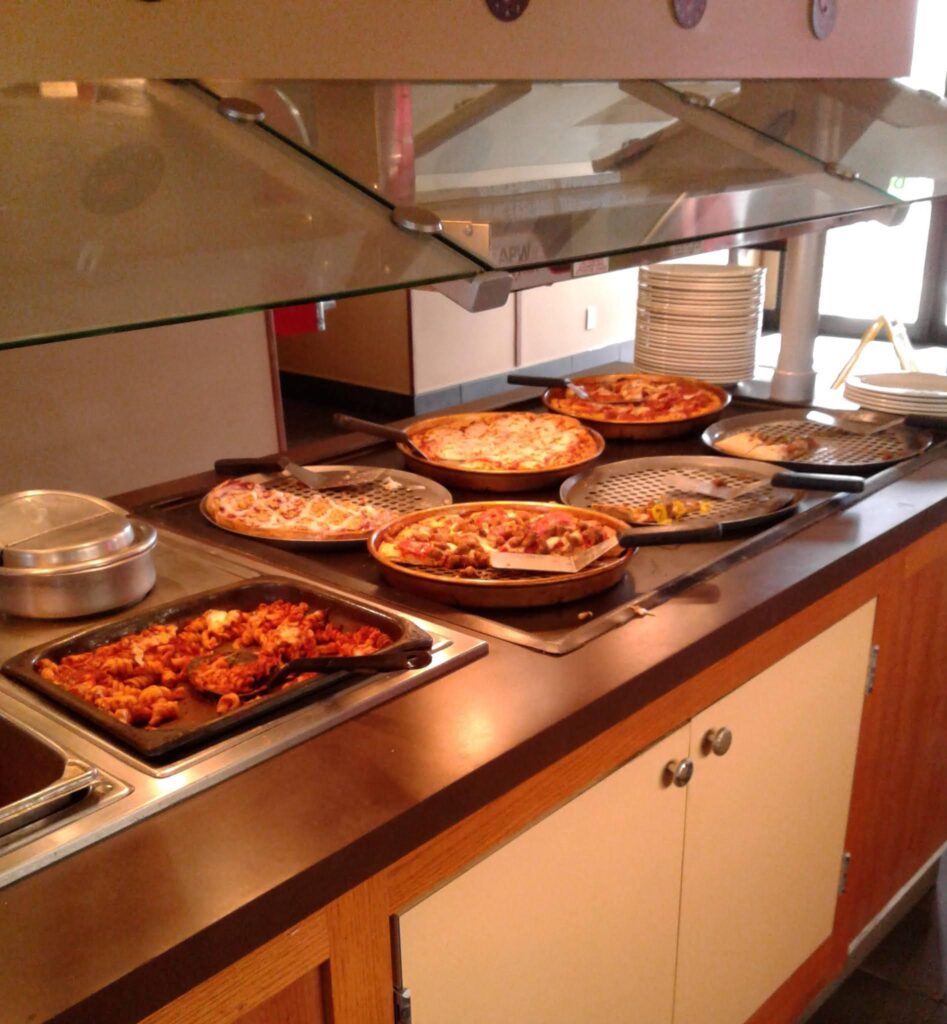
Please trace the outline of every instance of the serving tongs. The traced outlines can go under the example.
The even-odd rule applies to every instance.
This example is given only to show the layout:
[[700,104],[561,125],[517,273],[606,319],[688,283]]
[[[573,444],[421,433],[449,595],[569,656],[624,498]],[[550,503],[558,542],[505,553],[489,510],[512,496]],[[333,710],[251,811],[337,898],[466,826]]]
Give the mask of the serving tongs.
[[285,472],[311,489],[317,491],[357,489],[371,485],[388,473],[387,469],[374,467],[362,468],[343,467],[326,469],[317,472],[307,469],[284,457],[273,459],[219,459],[213,466],[219,475],[235,477],[258,473],[268,474]]
[[918,371],[918,366],[914,357],[915,353],[906,329],[900,320],[880,315],[869,327],[861,339],[853,354],[845,364],[831,386],[833,390],[840,388],[854,368],[864,349],[884,330],[887,334],[900,364],[903,370]]
[[[400,649],[395,651],[382,650],[373,654],[344,656],[318,656],[293,659],[284,663],[250,689],[240,691],[222,688],[216,689],[200,679],[200,668],[224,661],[223,669],[256,662],[260,652],[247,649],[219,648],[211,653],[194,658],[189,664],[186,678],[188,683],[201,694],[219,698],[231,692],[237,693],[241,700],[259,696],[274,689],[291,677],[307,672],[324,673],[348,672],[353,673],[375,673],[419,669],[431,663],[432,655],[429,648]],[[330,675],[325,682],[325,688],[332,686],[337,680]],[[318,685],[310,692],[317,693],[324,687]]]
[[574,381],[568,376],[557,377],[520,374],[508,374],[507,381],[511,384],[543,387],[545,388],[556,387],[566,389],[582,400],[598,405],[611,404],[637,404],[633,401],[618,395],[602,398],[593,398],[585,388]]

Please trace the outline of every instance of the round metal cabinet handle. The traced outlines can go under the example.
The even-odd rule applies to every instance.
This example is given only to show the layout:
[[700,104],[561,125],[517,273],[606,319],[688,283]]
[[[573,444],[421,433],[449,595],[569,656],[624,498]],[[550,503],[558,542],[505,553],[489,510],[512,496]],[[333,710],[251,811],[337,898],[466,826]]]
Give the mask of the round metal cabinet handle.
[[732,733],[730,729],[726,727],[719,727],[721,728],[708,730],[703,739],[703,749],[706,755],[713,754],[719,756],[725,755],[730,749],[732,742]]
[[667,786],[673,785],[679,787],[686,786],[691,779],[694,771],[694,762],[689,758],[685,758],[679,761],[669,761],[665,767],[663,777],[664,784]]

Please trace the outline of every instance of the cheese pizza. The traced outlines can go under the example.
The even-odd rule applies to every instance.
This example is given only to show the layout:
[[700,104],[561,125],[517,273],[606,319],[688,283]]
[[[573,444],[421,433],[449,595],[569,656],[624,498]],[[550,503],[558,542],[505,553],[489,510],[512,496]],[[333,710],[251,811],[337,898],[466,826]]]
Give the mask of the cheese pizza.
[[588,401],[563,388],[552,388],[547,395],[547,405],[559,412],[589,420],[619,423],[653,423],[689,420],[712,413],[722,408],[726,401],[726,395],[713,385],[691,378],[649,374],[618,374],[599,377],[579,378],[575,382],[589,394]]
[[408,430],[411,440],[431,462],[449,464],[455,468],[471,471],[516,472],[549,470],[572,466],[590,460],[600,454],[602,443],[599,436],[573,418],[548,413],[498,412],[448,415],[421,422]]
[[303,495],[243,479],[229,479],[218,485],[204,497],[203,508],[213,522],[226,529],[251,535],[288,540],[344,540],[365,538],[370,532],[397,517],[398,513],[389,509],[381,509],[356,492],[347,491],[323,492],[313,491]]

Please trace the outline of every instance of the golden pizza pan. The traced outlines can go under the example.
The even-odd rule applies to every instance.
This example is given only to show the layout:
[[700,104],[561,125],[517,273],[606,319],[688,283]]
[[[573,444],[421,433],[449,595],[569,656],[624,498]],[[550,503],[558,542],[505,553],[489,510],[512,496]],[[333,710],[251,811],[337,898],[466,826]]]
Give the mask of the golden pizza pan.
[[700,430],[716,420],[732,399],[730,393],[720,386],[694,378],[679,376],[644,373],[620,373],[593,375],[571,378],[575,384],[585,387],[611,383],[624,378],[644,378],[658,382],[679,383],[689,386],[698,386],[710,392],[717,398],[719,405],[710,411],[684,419],[623,421],[608,418],[608,411],[615,412],[621,403],[599,405],[600,413],[594,410],[578,412],[563,408],[562,403],[568,393],[564,387],[549,387],[542,396],[543,402],[551,411],[576,418],[582,422],[593,426],[603,437],[612,439],[651,440],[679,437]]
[[[502,470],[468,469],[460,465],[421,458],[404,443],[397,443],[407,467],[415,472],[426,475],[450,487],[471,491],[486,491],[494,493],[510,493],[541,489],[559,483],[596,460],[604,452],[605,442],[600,433],[572,417],[562,416],[564,420],[584,429],[588,434],[592,445],[587,456],[579,460],[549,468],[519,470]],[[515,415],[537,415],[533,413],[497,412],[477,412],[448,414],[423,419],[408,426],[405,431],[409,437],[424,430],[443,425],[461,426],[479,421],[488,422],[493,419]]]
[[[478,578],[464,578],[451,571],[399,563],[381,553],[379,549],[384,542],[408,525],[445,510],[428,509],[410,513],[376,530],[368,541],[368,550],[375,559],[385,580],[394,587],[410,591],[442,603],[467,607],[492,608],[515,608],[545,606],[586,598],[617,584],[623,577],[632,551],[620,548],[575,573],[542,574],[508,570],[484,570]],[[450,512],[478,511],[496,507],[544,512],[565,509],[563,505],[551,502],[507,501],[482,501],[452,505]],[[627,532],[627,525],[614,517],[589,509],[569,508],[574,515],[609,525],[619,534]]]

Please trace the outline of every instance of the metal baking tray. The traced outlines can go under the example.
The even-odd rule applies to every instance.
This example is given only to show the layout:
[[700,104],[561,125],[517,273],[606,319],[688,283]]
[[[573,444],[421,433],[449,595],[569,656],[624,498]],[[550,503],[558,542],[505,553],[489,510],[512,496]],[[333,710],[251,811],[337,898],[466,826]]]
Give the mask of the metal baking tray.
[[[357,493],[375,506],[399,516],[413,511],[451,504],[453,499],[447,488],[427,477],[397,469],[386,470],[377,481],[358,489]],[[206,494],[200,504],[200,511],[214,527],[238,535],[300,548],[317,546],[322,548],[347,547],[365,543],[372,531],[340,535],[330,538],[299,538],[268,530],[236,530],[217,522],[207,513]],[[286,472],[276,473],[256,473],[236,478],[302,497],[311,496],[312,489]],[[342,476],[365,467],[334,465],[308,465],[304,468],[319,473],[337,473]],[[389,478],[404,486],[398,490],[387,490],[381,485]]]
[[862,473],[875,471],[920,454],[933,442],[929,432],[904,426],[897,426],[873,435],[861,435],[847,432],[837,427],[826,426],[809,417],[808,408],[769,411],[734,417],[709,425],[700,437],[704,443],[727,457],[735,457],[717,447],[722,438],[749,430],[757,431],[764,437],[790,438],[816,434],[824,444],[805,459],[778,461],[779,465],[803,471],[846,472]]
[[[184,622],[211,608],[252,610],[262,603],[281,599],[328,609],[330,622],[343,627],[374,626],[391,636],[393,642],[386,650],[427,650],[432,646],[432,637],[405,618],[323,590],[316,584],[302,584],[276,577],[263,577],[230,587],[203,592],[145,611],[139,615],[80,632],[22,652],[4,663],[3,672],[149,759],[162,759],[172,753],[205,745],[287,705],[302,700],[315,688],[324,689],[328,677],[324,674],[267,695],[221,716],[216,713],[215,702],[199,695],[196,691],[181,702],[181,717],[151,730],[124,724],[111,715],[41,677],[34,666],[42,658],[58,661],[69,655],[86,652],[156,624]],[[368,677],[345,672],[334,673],[341,689],[346,680],[360,681]]]
[[3,752],[3,762],[0,774],[0,837],[56,812],[89,791],[100,778],[97,769],[72,757],[56,744],[27,726],[0,715],[0,748]]

